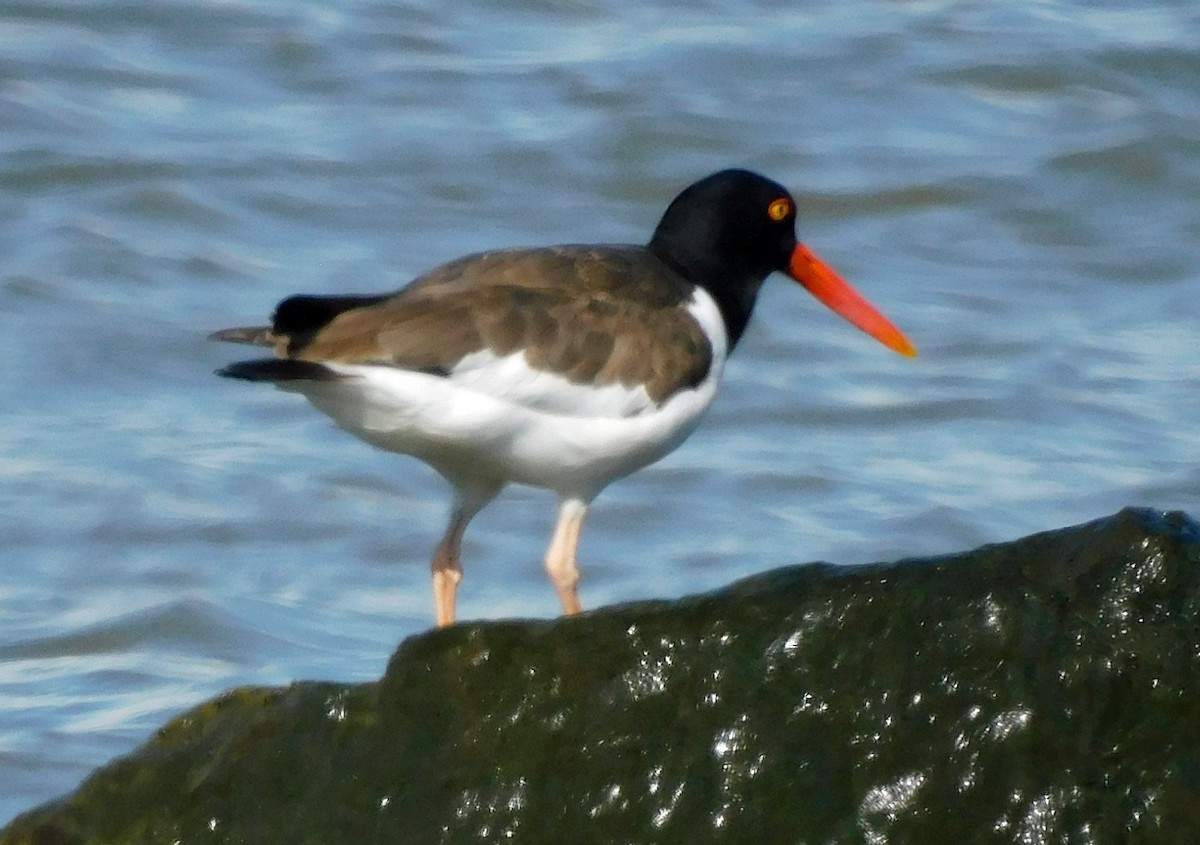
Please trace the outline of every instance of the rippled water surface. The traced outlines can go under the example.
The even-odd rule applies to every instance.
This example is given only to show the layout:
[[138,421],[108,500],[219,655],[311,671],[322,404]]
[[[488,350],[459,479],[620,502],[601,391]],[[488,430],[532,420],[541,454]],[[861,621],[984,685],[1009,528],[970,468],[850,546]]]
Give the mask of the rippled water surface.
[[[946,552],[1090,519],[1131,503],[1200,512],[1200,16],[1193,3],[901,2],[644,4],[524,0],[516,3],[92,2],[40,1],[0,5],[0,347],[4,360],[0,447],[0,821],[71,788],[93,767],[134,747],[168,717],[232,685],[377,677],[396,642],[431,623],[427,559],[445,516],[447,493],[429,469],[351,440],[296,397],[212,377],[238,350],[205,342],[209,329],[258,321],[289,292],[382,291],[462,252],[503,245],[644,240],[674,192],[697,177],[729,165],[752,166],[793,187],[802,206],[801,235],[902,325],[923,351],[916,361],[892,355],[831,316],[785,279],[770,283],[709,420],[674,456],[609,489],[596,503],[583,543],[587,606],[700,591],[779,564],[817,559],[848,563]],[[539,566],[554,514],[549,493],[513,488],[478,519],[467,538],[463,617],[553,616],[559,605]]]

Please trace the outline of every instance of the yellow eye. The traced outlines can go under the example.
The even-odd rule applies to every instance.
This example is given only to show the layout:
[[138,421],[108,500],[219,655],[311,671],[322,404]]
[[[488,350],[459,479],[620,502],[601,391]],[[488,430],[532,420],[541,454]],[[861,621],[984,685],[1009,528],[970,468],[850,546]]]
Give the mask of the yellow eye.
[[774,221],[778,222],[784,220],[791,213],[792,207],[791,201],[786,198],[781,198],[772,202],[768,208],[768,215]]

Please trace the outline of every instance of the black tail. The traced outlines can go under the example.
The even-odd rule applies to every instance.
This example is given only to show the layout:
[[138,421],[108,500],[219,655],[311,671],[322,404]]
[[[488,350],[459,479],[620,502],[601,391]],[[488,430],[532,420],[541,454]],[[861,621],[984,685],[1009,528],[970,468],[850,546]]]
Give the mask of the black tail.
[[346,377],[317,362],[299,360],[271,358],[237,362],[229,365],[217,371],[217,375],[225,377],[250,381],[265,381],[278,382],[303,380],[318,381],[329,381],[340,380]]
[[358,308],[371,306],[388,299],[390,295],[361,295],[331,296],[297,295],[284,300],[277,307],[272,318],[274,335],[288,337],[288,352],[294,354],[304,348],[320,330],[342,313]]

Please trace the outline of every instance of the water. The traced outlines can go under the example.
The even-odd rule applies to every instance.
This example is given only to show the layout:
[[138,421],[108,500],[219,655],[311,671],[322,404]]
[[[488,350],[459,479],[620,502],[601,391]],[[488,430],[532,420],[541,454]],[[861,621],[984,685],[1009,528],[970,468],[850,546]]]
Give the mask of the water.
[[[63,2],[0,5],[0,351],[5,361],[0,432],[0,820],[70,789],[93,767],[136,746],[168,717],[232,685],[375,678],[398,640],[431,624],[427,558],[445,517],[446,491],[428,469],[352,441],[296,397],[216,379],[210,373],[238,353],[204,341],[209,329],[259,320],[292,291],[382,291],[463,252],[501,245],[643,240],[680,186],[721,166],[752,166],[793,187],[802,207],[802,236],[893,317],[922,349],[915,362],[888,353],[827,313],[784,279],[772,281],[707,423],[674,456],[610,489],[598,500],[583,540],[585,605],[685,594],[780,564],[817,559],[848,563],[944,552],[1083,521],[1131,504],[1200,511],[1199,353],[1200,13],[1182,0],[1141,6],[1055,3],[711,3],[702,8],[533,0],[507,5],[149,2]],[[559,607],[538,563],[554,517],[550,494],[513,488],[475,522],[467,541],[462,617],[553,616]]]

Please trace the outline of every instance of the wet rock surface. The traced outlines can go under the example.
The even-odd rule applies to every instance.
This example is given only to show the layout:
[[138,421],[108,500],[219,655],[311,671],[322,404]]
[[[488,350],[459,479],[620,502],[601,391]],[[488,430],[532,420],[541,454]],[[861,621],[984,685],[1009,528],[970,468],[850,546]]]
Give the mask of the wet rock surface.
[[0,843],[116,843],[751,842],[825,843],[944,842],[1199,842],[1200,829],[1200,526],[1182,514],[1128,509],[1111,517],[949,557],[848,568],[814,564],[781,568],[716,592],[679,601],[612,607],[567,620],[468,624],[402,642],[380,682],[356,685],[304,682],[282,689],[238,689],[176,718],[141,749],[96,771],[74,794],[25,814],[0,833]]

